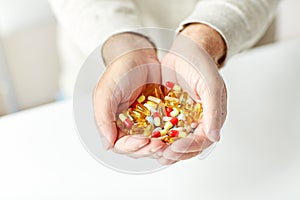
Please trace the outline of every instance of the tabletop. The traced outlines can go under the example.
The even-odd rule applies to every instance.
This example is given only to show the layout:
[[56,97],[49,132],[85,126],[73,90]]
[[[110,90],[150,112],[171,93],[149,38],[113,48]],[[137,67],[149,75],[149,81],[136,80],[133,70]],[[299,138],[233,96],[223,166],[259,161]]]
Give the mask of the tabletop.
[[141,175],[133,175],[120,173],[103,166],[90,156],[81,143],[74,124],[71,101],[63,101],[39,107],[0,118],[0,199],[82,199],[88,197],[88,199],[150,199],[204,199],[208,200],[223,199],[274,199],[300,199],[300,108],[299,104],[300,100],[300,38],[249,50],[232,58],[221,72],[225,80],[228,90],[228,116],[222,132],[222,139],[211,154],[206,159],[202,160],[195,158],[177,163],[163,170],[154,173]]

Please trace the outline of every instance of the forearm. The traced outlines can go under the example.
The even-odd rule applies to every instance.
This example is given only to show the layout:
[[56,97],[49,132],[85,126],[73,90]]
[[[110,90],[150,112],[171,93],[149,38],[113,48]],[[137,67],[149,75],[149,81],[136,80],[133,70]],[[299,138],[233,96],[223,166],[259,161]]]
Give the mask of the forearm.
[[105,41],[108,37],[114,33],[130,29],[141,26],[135,5],[130,0],[65,0],[49,0],[49,1],[59,23],[83,53],[87,56],[98,46]]

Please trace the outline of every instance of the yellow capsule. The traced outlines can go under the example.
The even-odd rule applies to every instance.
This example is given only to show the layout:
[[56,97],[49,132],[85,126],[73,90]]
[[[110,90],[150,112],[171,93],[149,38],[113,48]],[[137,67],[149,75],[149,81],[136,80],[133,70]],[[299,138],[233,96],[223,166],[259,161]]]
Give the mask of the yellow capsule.
[[194,106],[194,111],[201,113],[203,111],[202,104],[200,103],[196,103]]
[[137,125],[139,124],[135,124],[130,130],[129,134],[132,135],[139,134],[143,134],[144,130],[144,127],[141,127]]
[[194,107],[193,104],[185,104],[185,107],[184,108],[190,111],[192,111]]
[[131,108],[132,107],[135,111],[136,110],[142,113],[147,116],[150,116],[151,112],[143,105],[140,103],[136,101],[132,104]]
[[129,113],[130,115],[134,120],[134,121],[138,122],[147,120],[146,119],[146,115],[137,110],[131,109],[129,109]]
[[151,124],[147,124],[149,125],[145,128],[144,129],[143,135],[147,137],[150,137],[153,130],[154,130],[154,126]]
[[169,137],[165,137],[163,140],[164,142],[168,144],[172,144],[175,140],[175,138],[173,137],[167,136]]
[[179,102],[181,105],[185,105],[187,100],[189,96],[187,92],[182,92],[179,98]]
[[177,107],[179,104],[179,100],[176,98],[167,96],[164,98],[165,102],[165,106],[168,107]]
[[150,106],[156,110],[158,105],[159,104],[155,104],[157,103],[151,101],[147,101],[146,104]]
[[199,121],[200,119],[201,113],[199,112],[191,111],[189,114],[189,115],[193,120],[194,121]]
[[175,98],[177,98],[177,97],[174,92],[175,91],[169,91],[167,96]]
[[186,125],[190,125],[193,121],[193,118],[188,115],[189,116],[185,116],[185,123]]
[[183,127],[184,125],[184,121],[183,120],[179,120],[177,126],[179,127]]
[[137,102],[142,103],[145,101],[146,98],[143,94],[139,96],[137,100]]

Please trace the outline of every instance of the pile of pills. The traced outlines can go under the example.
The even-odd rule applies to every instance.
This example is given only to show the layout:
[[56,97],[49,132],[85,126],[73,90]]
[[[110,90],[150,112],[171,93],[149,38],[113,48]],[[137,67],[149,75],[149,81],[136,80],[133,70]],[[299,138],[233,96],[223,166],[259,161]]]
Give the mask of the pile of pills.
[[172,82],[166,82],[166,87],[158,84],[150,84],[146,86],[146,88],[130,107],[119,114],[117,118],[117,126],[124,132],[128,134],[142,134],[150,138],[157,138],[168,144],[172,143],[179,138],[183,138],[194,131],[203,115],[202,104],[193,100],[188,93],[182,90],[181,86]]

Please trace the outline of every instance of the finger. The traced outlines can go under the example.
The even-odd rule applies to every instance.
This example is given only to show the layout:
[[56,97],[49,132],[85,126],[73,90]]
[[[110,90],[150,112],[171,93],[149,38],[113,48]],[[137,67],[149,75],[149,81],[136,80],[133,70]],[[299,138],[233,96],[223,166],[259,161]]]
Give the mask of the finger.
[[203,130],[203,128],[202,124],[198,124],[200,125],[195,129],[194,133],[188,135],[188,137],[180,139],[174,142],[170,147],[173,152],[179,153],[183,153],[200,152],[202,151],[212,144],[213,142],[210,141],[206,136]]
[[167,159],[163,157],[162,157],[158,159],[158,162],[162,165],[170,165],[176,163],[177,161]]
[[179,161],[180,160],[185,160],[196,156],[199,155],[200,151],[198,151],[187,153],[178,153],[171,150],[171,148],[168,148],[164,151],[163,156],[163,157],[169,160]]
[[118,153],[130,154],[130,153],[134,152],[147,145],[150,141],[150,139],[145,137],[141,135],[127,135],[117,140],[116,144],[115,142],[114,150]]
[[117,130],[115,120],[115,113],[117,105],[117,100],[115,99],[111,99],[112,94],[111,90],[103,85],[103,82],[100,81],[94,91],[94,96],[93,100],[94,108],[94,114],[96,123],[103,142],[104,147],[107,149],[112,148],[113,145],[117,137]]
[[[207,87],[204,92],[200,93],[204,97],[202,98],[203,112],[203,119],[202,119],[204,127],[204,131],[209,140],[216,142],[220,140],[220,130],[225,120],[227,112],[227,97],[225,84],[223,82],[218,85],[219,86],[211,87]],[[200,84],[199,86],[198,84],[197,88],[201,88]]]
[[150,157],[154,155],[158,151],[162,149],[166,146],[166,144],[162,142],[162,141],[158,139],[152,138],[149,143],[138,150],[132,153],[130,156],[135,157]]

